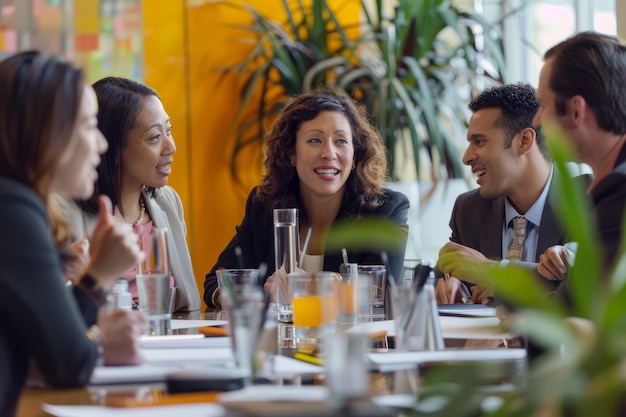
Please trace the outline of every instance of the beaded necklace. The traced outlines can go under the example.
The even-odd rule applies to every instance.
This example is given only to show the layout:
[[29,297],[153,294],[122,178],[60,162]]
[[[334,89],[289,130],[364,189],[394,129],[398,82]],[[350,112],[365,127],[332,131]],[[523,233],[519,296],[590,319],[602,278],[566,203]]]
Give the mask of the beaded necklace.
[[[138,217],[132,224],[136,225],[140,225],[143,221],[145,214],[146,211],[145,204],[142,196],[139,200],[140,208],[140,213]],[[127,223],[125,220],[118,217],[114,214],[113,213],[113,218],[118,222],[124,224],[130,224],[132,223]]]

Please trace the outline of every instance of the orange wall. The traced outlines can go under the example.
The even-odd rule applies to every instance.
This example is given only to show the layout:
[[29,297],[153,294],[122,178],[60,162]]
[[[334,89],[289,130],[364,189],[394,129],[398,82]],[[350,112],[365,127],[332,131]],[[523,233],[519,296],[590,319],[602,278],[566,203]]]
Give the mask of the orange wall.
[[[227,26],[234,23],[245,24],[252,22],[250,16],[225,5],[197,0],[169,0],[165,2],[154,0],[144,0],[144,14],[146,83],[157,89],[172,120],[177,148],[170,184],[178,191],[183,200],[189,233],[188,237],[196,278],[202,296],[204,277],[215,262],[218,255],[235,233],[235,227],[242,219],[246,197],[252,187],[258,183],[262,174],[255,163],[250,163],[248,168],[241,172],[243,184],[239,185],[234,182],[229,171],[231,143],[227,136],[239,102],[238,95],[239,86],[234,76],[222,77],[215,67],[231,65],[241,59],[251,46],[236,42],[237,30]],[[230,4],[249,4],[267,15],[283,20],[282,0],[229,0]],[[353,22],[358,11],[355,1],[352,6],[343,8],[341,13]],[[259,159],[261,156],[258,149],[242,157]],[[337,4],[345,5],[345,0],[338,0]]]

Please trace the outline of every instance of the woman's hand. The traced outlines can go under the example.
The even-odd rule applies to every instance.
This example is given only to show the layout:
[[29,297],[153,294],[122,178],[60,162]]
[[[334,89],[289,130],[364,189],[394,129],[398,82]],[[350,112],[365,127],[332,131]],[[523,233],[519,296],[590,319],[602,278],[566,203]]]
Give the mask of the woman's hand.
[[90,260],[89,251],[89,241],[86,239],[82,239],[68,245],[65,249],[68,253],[73,256],[72,260],[64,263],[63,267],[64,269],[63,273],[65,281],[72,281],[80,275],[86,268]]
[[90,249],[91,260],[86,270],[98,283],[102,288],[108,288],[113,281],[124,276],[143,259],[144,253],[139,249],[138,238],[129,225],[121,224],[115,221],[112,216],[112,207],[110,199],[106,196],[100,195],[100,209],[91,240]]
[[[291,300],[291,295],[289,287],[287,274],[284,267],[282,265],[281,268],[275,272],[275,273],[268,277],[264,285],[264,290],[266,294],[269,293],[270,295],[270,302],[276,303],[276,278],[278,275],[278,281],[280,296],[281,301]],[[305,271],[297,268],[297,272],[305,272]]]
[[147,333],[149,329],[148,324],[148,320],[143,312],[135,310],[115,310],[113,311],[101,311],[98,315],[96,324],[101,332],[103,344],[104,352],[103,360],[105,365],[133,365],[142,363],[144,359],[141,353],[139,343],[140,335]]

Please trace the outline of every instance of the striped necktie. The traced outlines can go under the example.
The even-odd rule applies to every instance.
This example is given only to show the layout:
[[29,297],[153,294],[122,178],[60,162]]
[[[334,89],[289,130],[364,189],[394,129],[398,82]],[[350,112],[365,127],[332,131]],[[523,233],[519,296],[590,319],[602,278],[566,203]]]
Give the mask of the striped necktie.
[[523,216],[518,216],[513,219],[514,231],[514,235],[512,243],[505,259],[516,261],[521,261],[523,245],[526,234],[527,221]]

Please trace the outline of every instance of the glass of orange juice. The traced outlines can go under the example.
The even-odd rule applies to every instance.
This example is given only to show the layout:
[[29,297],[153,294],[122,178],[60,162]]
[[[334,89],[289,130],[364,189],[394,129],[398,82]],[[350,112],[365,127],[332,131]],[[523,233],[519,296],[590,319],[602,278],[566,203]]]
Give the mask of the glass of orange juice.
[[335,293],[337,297],[337,312],[336,321],[339,328],[347,328],[356,323],[358,307],[358,293],[357,280],[358,276],[356,263],[345,263],[340,265],[340,272],[335,281]]
[[322,332],[325,326],[329,325],[335,321],[336,311],[336,302],[333,290],[337,274],[330,272],[319,272],[313,273],[299,272],[288,273],[289,285],[291,290],[293,310],[293,322],[296,332],[296,342],[298,350],[321,351]]

